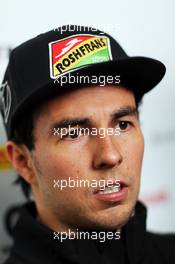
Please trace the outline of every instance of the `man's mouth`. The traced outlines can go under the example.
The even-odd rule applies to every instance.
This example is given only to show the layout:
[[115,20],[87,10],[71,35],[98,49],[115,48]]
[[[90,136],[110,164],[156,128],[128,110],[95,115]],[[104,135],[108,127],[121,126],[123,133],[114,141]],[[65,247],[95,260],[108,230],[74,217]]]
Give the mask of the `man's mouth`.
[[97,190],[94,194],[96,199],[106,201],[114,202],[118,202],[123,200],[126,199],[128,192],[128,186],[125,182],[121,181],[120,180],[117,184],[115,183],[111,186],[105,186],[105,187],[102,191],[101,189]]
[[121,186],[116,185],[112,185],[114,186],[107,187],[106,186],[104,190],[101,190],[97,193],[102,194],[107,194],[111,193],[118,192],[121,190]]

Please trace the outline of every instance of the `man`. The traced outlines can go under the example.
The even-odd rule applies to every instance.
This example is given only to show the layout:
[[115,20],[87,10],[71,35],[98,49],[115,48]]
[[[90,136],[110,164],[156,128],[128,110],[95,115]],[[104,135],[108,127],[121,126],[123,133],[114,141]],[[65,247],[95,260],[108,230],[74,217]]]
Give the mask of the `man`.
[[115,40],[111,36],[93,28],[68,25],[38,36],[21,45],[12,51],[7,69],[1,89],[1,110],[8,137],[7,148],[8,157],[16,171],[20,176],[19,180],[26,194],[34,196],[34,202],[30,201],[21,208],[19,219],[14,229],[14,245],[6,264],[43,263],[172,263],[175,256],[174,251],[175,239],[174,235],[163,235],[153,234],[146,231],[146,207],[138,200],[141,170],[144,148],[143,136],[140,128],[138,106],[144,94],[149,91],[159,83],[165,74],[165,66],[160,62],[151,58],[137,57],[129,57]]

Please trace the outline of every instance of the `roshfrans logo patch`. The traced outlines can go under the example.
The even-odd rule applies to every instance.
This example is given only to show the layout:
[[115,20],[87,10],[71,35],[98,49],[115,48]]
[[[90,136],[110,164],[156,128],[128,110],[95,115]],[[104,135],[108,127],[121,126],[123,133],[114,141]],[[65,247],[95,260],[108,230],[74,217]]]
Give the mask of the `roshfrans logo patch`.
[[50,65],[50,74],[51,78],[57,78],[62,75],[68,72],[74,71],[74,70],[82,67],[88,64],[92,64],[102,62],[108,61],[112,60],[110,42],[109,38],[104,36],[89,35],[74,35],[70,37],[49,43]]

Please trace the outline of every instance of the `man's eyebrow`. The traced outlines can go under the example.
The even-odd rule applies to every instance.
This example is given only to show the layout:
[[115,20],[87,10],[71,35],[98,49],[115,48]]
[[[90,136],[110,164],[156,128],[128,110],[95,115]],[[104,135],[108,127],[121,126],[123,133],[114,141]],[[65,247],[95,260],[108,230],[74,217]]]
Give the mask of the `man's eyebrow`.
[[112,120],[115,120],[125,116],[134,116],[138,117],[138,109],[136,107],[126,106],[127,107],[123,107],[118,110],[114,111],[111,115]]
[[54,128],[59,129],[64,128],[68,128],[70,126],[74,127],[75,126],[89,126],[90,124],[90,120],[87,118],[66,118],[64,119],[63,119],[59,121],[54,122],[51,126],[51,131],[55,130],[54,129]]

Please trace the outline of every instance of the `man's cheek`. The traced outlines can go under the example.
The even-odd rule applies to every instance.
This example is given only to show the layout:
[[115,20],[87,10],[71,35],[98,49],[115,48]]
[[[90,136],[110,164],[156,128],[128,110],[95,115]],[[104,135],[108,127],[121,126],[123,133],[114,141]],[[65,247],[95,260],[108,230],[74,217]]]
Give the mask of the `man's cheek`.
[[74,208],[79,207],[79,208],[83,206],[84,203],[85,205],[86,196],[84,190],[80,188],[72,188],[74,189],[69,188],[65,188],[65,189],[61,191],[59,190],[54,190],[53,196],[55,201],[57,200],[58,204],[63,206],[64,209],[65,207],[73,209],[74,206]]
[[144,149],[144,145],[142,140],[137,141],[137,139],[134,143],[134,138],[132,142],[128,142],[128,144],[126,146],[125,151],[125,155],[123,156],[127,157],[128,161],[129,164],[131,160],[131,164],[135,164],[136,167],[139,166],[139,165],[143,158]]

